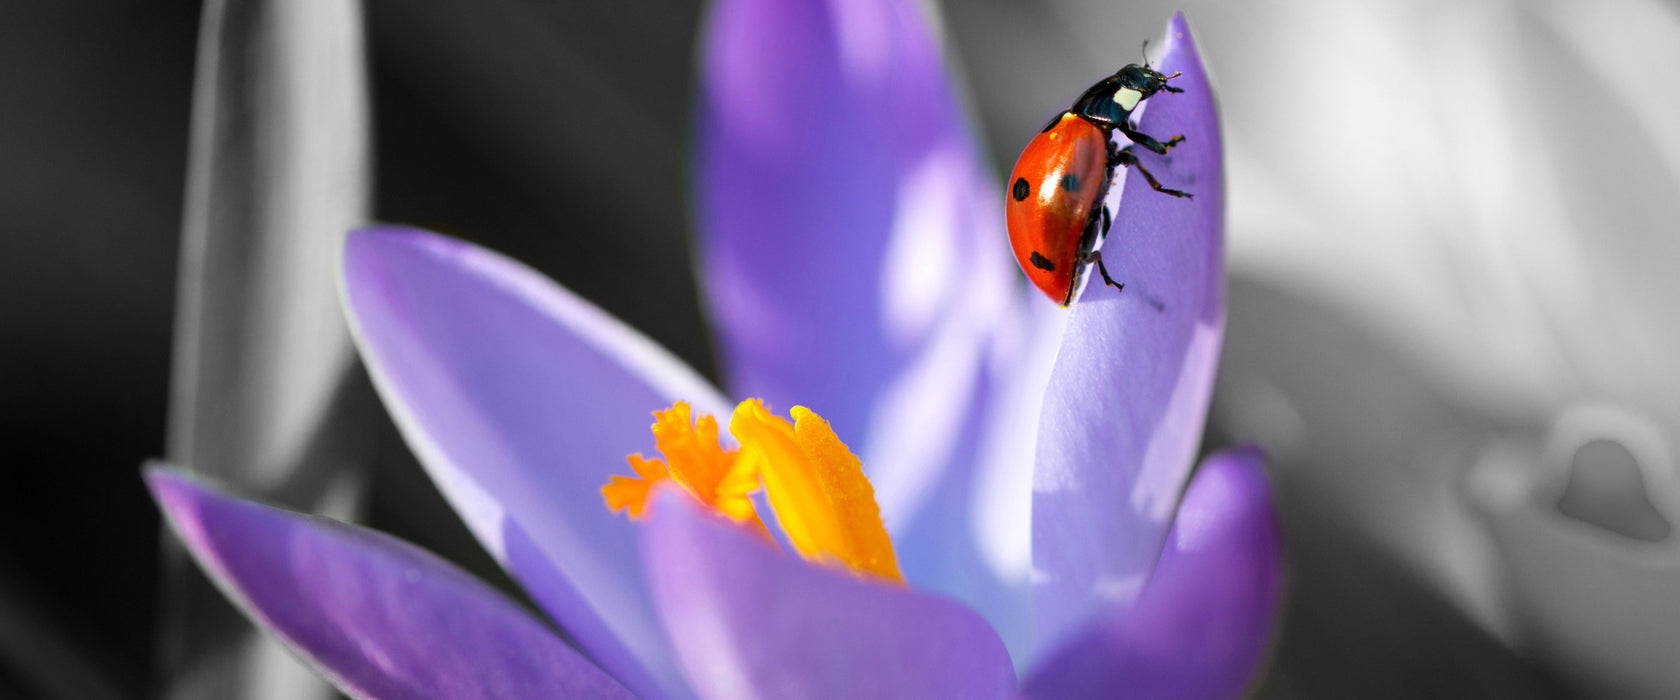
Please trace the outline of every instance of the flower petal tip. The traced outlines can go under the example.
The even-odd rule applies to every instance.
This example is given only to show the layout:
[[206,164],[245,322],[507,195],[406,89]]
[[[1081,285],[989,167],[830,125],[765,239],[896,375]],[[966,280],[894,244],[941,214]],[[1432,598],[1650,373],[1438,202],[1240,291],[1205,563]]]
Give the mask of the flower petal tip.
[[1191,530],[1216,529],[1242,539],[1250,549],[1271,560],[1281,558],[1281,541],[1270,480],[1265,472],[1266,455],[1258,445],[1246,444],[1208,456],[1201,464],[1193,476],[1175,519],[1173,538],[1180,552],[1186,549]]
[[1084,697],[1104,694],[1102,690],[1123,687],[1135,697],[1240,697],[1257,679],[1273,640],[1285,583],[1284,552],[1261,450],[1253,446],[1244,446],[1209,456],[1191,478],[1157,567],[1133,605],[1112,605],[1091,616],[1086,626],[1047,654],[1025,684],[1032,697]]
[[153,461],[144,464],[142,476],[152,496],[171,525],[183,540],[196,549],[201,549],[204,541],[203,532],[196,518],[197,505],[205,488],[189,476],[165,463]]
[[145,482],[190,551],[217,584],[254,622],[278,637],[338,687],[353,697],[416,697],[421,688],[425,696],[461,698],[575,697],[627,698],[632,696],[619,684],[553,635],[548,629],[482,583],[431,554],[383,534],[337,522],[244,501],[216,491],[182,472],[151,464],[144,471]]
[[1170,35],[1176,38],[1180,38],[1185,34],[1189,33],[1189,28],[1183,11],[1179,10],[1174,12],[1168,23],[1168,31]]

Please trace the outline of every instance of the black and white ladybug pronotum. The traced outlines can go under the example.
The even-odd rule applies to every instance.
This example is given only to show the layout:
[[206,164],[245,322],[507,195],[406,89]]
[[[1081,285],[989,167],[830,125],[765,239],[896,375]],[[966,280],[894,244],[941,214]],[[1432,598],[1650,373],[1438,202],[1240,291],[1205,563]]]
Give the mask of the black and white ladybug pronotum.
[[[1009,178],[1006,208],[1009,237],[1016,259],[1028,278],[1050,299],[1066,307],[1091,263],[1095,262],[1106,284],[1121,288],[1110,276],[1094,246],[1111,225],[1111,216],[1103,204],[1117,166],[1135,167],[1155,191],[1186,198],[1191,194],[1162,186],[1140,163],[1131,151],[1133,144],[1162,155],[1184,138],[1176,135],[1163,142],[1136,130],[1129,118],[1138,105],[1158,92],[1183,92],[1166,84],[1171,78],[1145,65],[1130,64],[1089,88],[1069,109],[1053,118],[1022,152]],[[1110,140],[1116,130],[1133,142],[1121,149]]]

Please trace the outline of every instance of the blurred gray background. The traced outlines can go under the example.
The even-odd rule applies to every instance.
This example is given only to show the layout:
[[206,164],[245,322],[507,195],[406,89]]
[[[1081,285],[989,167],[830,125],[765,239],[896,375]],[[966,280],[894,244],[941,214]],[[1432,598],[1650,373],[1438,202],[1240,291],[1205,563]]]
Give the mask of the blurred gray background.
[[[947,50],[973,110],[976,133],[1000,173],[1044,119],[1098,78],[1131,61],[1176,8],[1185,10],[1220,89],[1229,158],[1231,296],[1229,330],[1209,445],[1256,439],[1269,448],[1293,566],[1291,595],[1263,697],[1659,697],[1680,695],[1680,554],[1673,528],[1680,511],[1680,277],[1680,6],[1657,0],[1530,2],[1212,3],[970,0],[937,4]],[[0,9],[0,421],[11,457],[0,509],[0,697],[146,697],[161,688],[158,517],[137,476],[140,460],[164,454],[194,73],[201,9],[197,3],[5,3]],[[711,374],[714,359],[692,285],[684,183],[698,3],[670,0],[615,2],[375,0],[365,5],[376,216],[471,238],[535,266]],[[361,518],[504,583],[376,412],[359,430],[370,446]]]

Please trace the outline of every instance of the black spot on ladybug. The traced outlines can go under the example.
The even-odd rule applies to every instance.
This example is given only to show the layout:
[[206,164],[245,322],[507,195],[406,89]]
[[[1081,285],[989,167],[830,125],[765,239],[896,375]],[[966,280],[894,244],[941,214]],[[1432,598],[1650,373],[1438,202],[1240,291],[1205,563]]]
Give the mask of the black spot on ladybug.
[[1070,192],[1077,191],[1079,186],[1079,181],[1077,176],[1071,173],[1067,173],[1062,176],[1059,183],[1060,187],[1065,190]]
[[1015,201],[1024,201],[1030,194],[1030,186],[1028,182],[1025,178],[1018,178],[1012,188],[1012,195]]
[[1030,260],[1033,265],[1041,270],[1050,271],[1054,271],[1055,267],[1054,263],[1037,251],[1033,251],[1030,256]]

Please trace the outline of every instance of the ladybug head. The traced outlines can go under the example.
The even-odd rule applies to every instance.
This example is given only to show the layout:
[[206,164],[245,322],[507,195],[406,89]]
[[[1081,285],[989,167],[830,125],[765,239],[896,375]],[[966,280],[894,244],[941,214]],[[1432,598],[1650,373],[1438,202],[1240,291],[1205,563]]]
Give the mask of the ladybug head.
[[1166,82],[1182,74],[1178,73],[1168,76],[1146,65],[1129,64],[1118,71],[1114,77],[1116,81],[1118,88],[1134,90],[1147,97],[1161,91],[1176,93],[1182,92],[1181,88],[1172,87]]
[[1178,72],[1169,77],[1147,66],[1130,64],[1088,89],[1075,103],[1071,111],[1104,128],[1112,128],[1125,122],[1139,103],[1159,92],[1183,92],[1180,88],[1169,86],[1166,81],[1179,76]]

